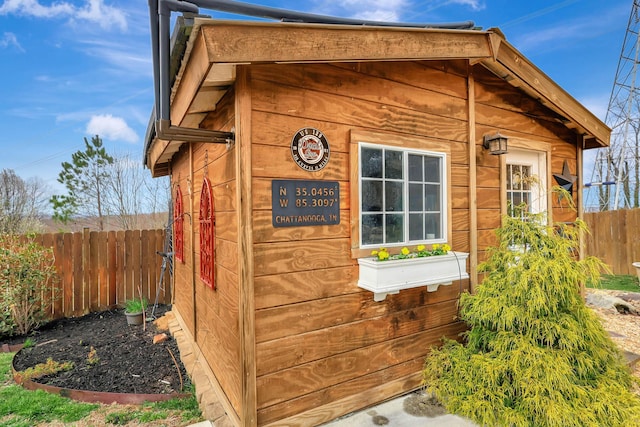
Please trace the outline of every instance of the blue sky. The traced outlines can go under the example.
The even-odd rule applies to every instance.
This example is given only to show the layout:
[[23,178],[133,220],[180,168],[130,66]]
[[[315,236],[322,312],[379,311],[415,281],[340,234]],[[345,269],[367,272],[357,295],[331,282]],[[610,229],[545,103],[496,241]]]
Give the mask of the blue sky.
[[[40,177],[55,189],[61,162],[69,160],[72,153],[84,147],[82,138],[99,134],[110,153],[142,156],[145,132],[153,100],[153,89],[148,10],[148,2],[143,0],[0,0],[0,165],[0,169],[10,168],[23,178]],[[482,28],[500,27],[509,42],[573,96],[604,120],[632,4],[632,0],[575,0],[553,1],[475,0],[309,0],[305,2],[290,0],[254,0],[257,4],[331,15],[390,21],[415,22],[446,22],[472,20]],[[204,9],[200,12],[216,18],[242,18]],[[592,173],[585,170],[585,179],[589,179]]]

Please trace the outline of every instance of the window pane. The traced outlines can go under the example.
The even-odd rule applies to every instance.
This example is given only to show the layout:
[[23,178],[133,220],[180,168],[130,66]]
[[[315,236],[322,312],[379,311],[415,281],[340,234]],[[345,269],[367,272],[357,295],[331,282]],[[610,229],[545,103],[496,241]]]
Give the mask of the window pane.
[[522,181],[523,179],[522,186],[523,190],[529,190],[530,188],[531,167],[529,166],[522,166]]
[[423,211],[423,184],[409,184],[409,211]]
[[429,184],[425,184],[425,211],[430,211],[432,212],[436,211],[440,211],[440,185]]
[[513,173],[512,174],[512,188],[515,190],[521,190],[522,174],[521,167],[518,165],[513,165],[512,168]]
[[376,214],[374,215],[362,215],[362,243],[366,245],[369,244],[383,244],[383,225],[382,221],[383,215],[381,214]]
[[442,200],[446,190],[444,183],[445,164],[442,156],[425,152],[403,150],[398,147],[361,147],[361,173],[360,180],[361,198],[361,244],[371,247],[383,245],[397,246],[439,241],[444,237],[445,211]]
[[389,214],[391,215],[386,215],[386,219],[385,223],[386,227],[386,236],[385,243],[396,243],[404,241],[404,229],[403,214]]
[[363,147],[361,151],[361,168],[363,177],[382,178],[382,150],[380,149],[365,148]]
[[402,171],[403,169],[403,153],[399,151],[385,150],[385,178],[392,179],[402,179],[403,175]]
[[409,155],[408,164],[409,162],[409,181],[416,181],[423,182],[423,164],[422,160],[423,156],[417,155]]
[[514,207],[515,207],[519,206],[522,202],[521,193],[519,192],[514,192],[512,195],[512,199]]
[[438,183],[440,182],[440,168],[441,158],[436,157],[424,156],[425,174],[425,182],[429,182]]
[[424,240],[424,214],[409,214],[409,240],[413,241],[418,240]]
[[389,211],[400,212],[403,210],[403,182],[395,182],[385,181],[385,211]]
[[441,223],[440,214],[434,213],[425,214],[425,231],[427,240],[433,239],[437,239],[441,238]]
[[512,190],[512,184],[513,166],[509,164],[507,166],[506,176],[507,180],[506,187],[507,185],[507,190]]
[[382,186],[383,185],[382,181],[366,180],[362,180],[362,212],[381,212],[383,207]]

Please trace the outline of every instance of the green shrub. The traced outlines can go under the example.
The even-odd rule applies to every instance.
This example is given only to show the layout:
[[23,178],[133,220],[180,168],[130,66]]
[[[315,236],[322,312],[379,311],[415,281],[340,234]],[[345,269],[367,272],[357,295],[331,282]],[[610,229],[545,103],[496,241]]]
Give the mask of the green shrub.
[[8,306],[0,299],[0,337],[13,335],[13,332],[15,328],[11,316],[11,312]]
[[0,235],[0,335],[26,334],[37,327],[47,318],[48,310],[56,297],[52,284],[57,277],[55,269],[53,251],[45,248],[35,242],[33,235],[24,237],[5,235]]
[[442,348],[433,350],[426,361],[423,373],[424,383],[440,400],[449,411],[469,418],[481,425],[492,426],[599,426],[640,425],[640,400],[630,391],[633,381],[623,357],[595,315],[585,304],[580,293],[581,286],[589,280],[596,282],[604,264],[592,257],[579,260],[576,255],[580,235],[587,228],[579,219],[574,225],[542,226],[540,217],[524,220],[505,218],[503,227],[498,230],[499,246],[489,251],[489,259],[478,267],[486,276],[474,295],[463,294],[460,301],[460,316],[470,327],[464,344],[448,340]]

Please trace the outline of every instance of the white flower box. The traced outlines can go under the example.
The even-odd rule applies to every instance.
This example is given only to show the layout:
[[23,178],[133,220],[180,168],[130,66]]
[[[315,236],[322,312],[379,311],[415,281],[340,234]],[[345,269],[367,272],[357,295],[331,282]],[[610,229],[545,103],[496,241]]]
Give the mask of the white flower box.
[[436,291],[440,285],[451,285],[455,281],[470,278],[466,268],[466,260],[470,254],[451,251],[445,255],[380,261],[375,258],[358,258],[359,270],[358,286],[374,293],[374,301],[381,301],[385,299],[387,294],[395,294],[404,289],[426,286],[429,292]]

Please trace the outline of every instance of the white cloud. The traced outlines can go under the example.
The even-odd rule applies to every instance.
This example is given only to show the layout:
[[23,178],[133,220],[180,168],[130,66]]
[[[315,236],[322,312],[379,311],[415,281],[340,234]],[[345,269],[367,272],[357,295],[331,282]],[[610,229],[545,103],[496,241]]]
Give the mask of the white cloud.
[[133,129],[131,129],[123,118],[119,117],[115,117],[110,114],[92,116],[86,128],[86,132],[91,135],[98,135],[106,139],[113,140],[119,140],[131,143],[137,143],[140,139]]
[[375,9],[361,12],[354,15],[354,18],[370,21],[387,22],[399,22],[400,19],[398,15],[397,11],[385,9]]
[[125,31],[127,28],[127,21],[124,12],[113,7],[105,5],[102,0],[89,0],[85,7],[77,10],[76,18],[98,23],[102,28],[107,29],[114,25]]
[[485,0],[372,0],[325,0],[320,2],[320,8],[315,12],[323,14],[341,16],[348,16],[359,19],[394,22],[400,22],[413,20],[417,17],[422,15],[427,14],[444,7],[465,7],[470,8],[476,12],[485,8]]
[[472,10],[476,10],[477,11],[482,10],[486,7],[485,6],[484,2],[479,0],[451,0],[446,3],[457,5],[467,6],[471,7]]
[[[603,11],[598,9],[592,14],[580,16],[567,15],[558,21],[551,21],[546,25],[537,26],[533,32],[516,35],[511,43],[524,53],[546,51],[571,47],[576,41],[588,39],[596,39],[619,28],[619,24],[628,12],[620,8],[608,8]],[[532,16],[537,18],[542,12],[546,13],[547,8]],[[524,18],[512,22],[521,22]],[[501,24],[501,28],[506,27]]]
[[139,46],[132,41],[125,43],[119,43],[112,40],[107,40],[96,38],[86,38],[80,41],[82,45],[82,51],[88,55],[110,64],[117,69],[127,73],[133,73],[137,75],[144,75],[151,76],[152,71],[151,60],[151,53],[146,46],[144,47]]
[[409,5],[407,0],[342,0],[338,1],[326,0],[320,3],[319,9],[314,12],[325,15],[342,16],[347,16],[358,19],[395,22],[399,20],[402,11],[407,9]]
[[377,9],[397,9],[401,7],[407,6],[406,0],[344,0],[337,2],[340,6],[346,9],[362,9],[366,8]]
[[0,7],[0,15],[9,14],[13,14],[43,18],[53,18],[59,16],[68,16],[73,14],[74,6],[68,3],[61,2],[46,6],[40,4],[38,0],[6,0]]
[[10,32],[5,32],[1,38],[0,39],[0,48],[6,48],[12,46],[18,49],[19,51],[24,52],[24,50],[18,41],[16,35]]
[[124,12],[111,6],[105,5],[103,0],[86,0],[84,6],[80,7],[68,2],[56,2],[49,5],[43,5],[37,0],[5,0],[0,6],[0,15],[6,15],[11,14],[39,18],[68,18],[72,21],[85,21],[91,23],[97,24],[104,29],[108,29],[113,26],[117,26],[124,31],[127,29],[127,20]]

